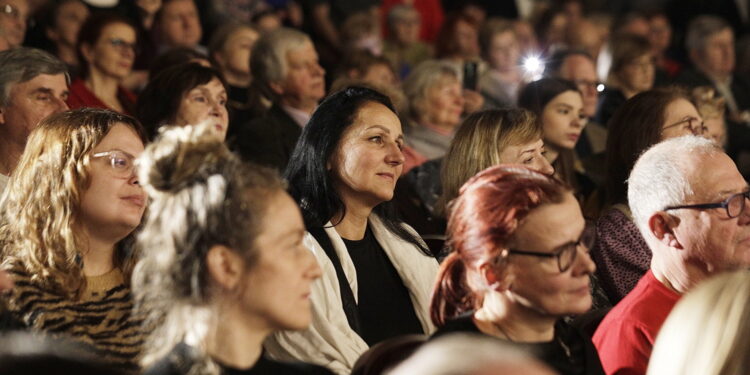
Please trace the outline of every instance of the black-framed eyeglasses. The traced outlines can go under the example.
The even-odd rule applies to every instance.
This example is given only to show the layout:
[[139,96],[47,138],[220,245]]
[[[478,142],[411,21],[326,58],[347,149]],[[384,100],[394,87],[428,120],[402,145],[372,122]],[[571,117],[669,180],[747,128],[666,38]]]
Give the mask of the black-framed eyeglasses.
[[578,240],[574,243],[570,243],[563,245],[550,253],[539,252],[516,249],[507,249],[508,254],[531,256],[546,258],[557,258],[558,267],[561,273],[566,272],[572,265],[576,259],[579,247],[582,247],[587,253],[594,244],[596,237],[596,229],[593,223],[587,223]]
[[664,211],[679,209],[698,209],[702,210],[704,209],[725,208],[728,218],[735,218],[741,215],[744,211],[746,205],[745,203],[747,199],[750,199],[750,190],[744,192],[735,194],[729,197],[722,202],[701,204],[670,206],[665,208]]
[[129,178],[133,175],[135,167],[135,157],[132,155],[126,152],[118,150],[113,150],[111,151],[101,152],[92,155],[92,158],[107,158],[108,163],[117,177],[125,178]]
[[694,135],[701,135],[705,134],[708,130],[703,120],[693,117],[687,118],[666,126],[662,128],[662,132],[667,129],[679,126],[685,124],[687,124],[685,129],[690,131]]

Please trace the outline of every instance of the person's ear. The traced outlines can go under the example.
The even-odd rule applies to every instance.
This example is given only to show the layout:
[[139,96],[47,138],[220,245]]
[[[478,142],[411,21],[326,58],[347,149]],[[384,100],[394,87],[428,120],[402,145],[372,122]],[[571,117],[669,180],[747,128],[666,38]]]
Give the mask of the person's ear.
[[269,87],[272,91],[275,94],[280,96],[284,94],[284,90],[282,85],[280,83],[276,82],[269,82]]
[[509,289],[515,277],[510,265],[508,264],[507,257],[499,254],[498,256],[482,262],[479,266],[479,270],[482,278],[486,284],[491,289],[498,292],[502,292]]
[[215,245],[211,247],[206,256],[206,261],[208,272],[213,280],[224,289],[231,290],[235,288],[240,282],[243,273],[244,265],[244,260],[236,252],[225,246],[221,245]]
[[675,235],[675,228],[680,224],[680,219],[674,216],[669,215],[662,211],[660,211],[653,214],[648,221],[649,230],[654,237],[661,243],[667,246],[678,249],[684,248]]

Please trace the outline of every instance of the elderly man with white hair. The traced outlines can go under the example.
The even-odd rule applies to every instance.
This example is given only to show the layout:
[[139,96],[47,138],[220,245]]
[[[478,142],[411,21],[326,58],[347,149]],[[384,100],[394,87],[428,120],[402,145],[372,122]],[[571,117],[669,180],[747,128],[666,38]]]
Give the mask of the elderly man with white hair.
[[665,141],[651,148],[639,158],[629,177],[628,198],[635,222],[653,254],[650,269],[628,295],[610,311],[599,326],[593,338],[606,374],[645,374],[655,338],[666,317],[682,295],[704,279],[723,271],[747,268],[750,264],[750,210],[745,210],[748,197],[748,185],[730,158],[713,142],[699,137],[687,136]]

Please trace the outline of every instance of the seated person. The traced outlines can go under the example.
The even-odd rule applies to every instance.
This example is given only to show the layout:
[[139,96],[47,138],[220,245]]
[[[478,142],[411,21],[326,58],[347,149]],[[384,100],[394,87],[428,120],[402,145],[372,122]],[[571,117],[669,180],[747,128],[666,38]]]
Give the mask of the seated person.
[[100,109],[81,109],[52,115],[41,122],[31,134],[23,155],[8,185],[0,225],[4,261],[3,266],[10,274],[16,286],[1,300],[15,327],[67,338],[90,345],[97,356],[128,370],[137,370],[136,360],[143,344],[142,320],[133,314],[128,280],[137,256],[131,247],[132,233],[140,223],[146,204],[146,198],[134,170],[135,159],[144,149],[145,135],[139,123],[131,117]]
[[589,292],[590,276],[596,267],[587,252],[594,240],[594,231],[584,220],[577,202],[571,191],[557,179],[521,166],[501,165],[484,170],[469,180],[461,189],[451,208],[448,224],[448,245],[452,251],[441,265],[432,298],[431,315],[433,322],[439,327],[435,337],[460,332],[488,335],[534,352],[541,361],[562,374],[603,374],[601,364],[590,339],[565,322],[562,317],[588,312],[592,302]]
[[273,358],[301,360],[323,365],[341,374],[348,374],[359,356],[371,346],[386,339],[405,334],[430,334],[434,329],[428,316],[429,292],[437,270],[437,261],[427,253],[426,245],[412,229],[395,218],[389,203],[405,161],[401,149],[404,143],[401,125],[388,98],[373,90],[360,87],[350,87],[329,96],[319,107],[304,130],[285,173],[292,197],[300,204],[308,233],[304,243],[315,255],[324,272],[321,279],[312,288],[313,322],[307,331],[278,333],[265,343]]
[[160,128],[166,125],[178,126],[195,125],[206,121],[219,135],[222,140],[226,137],[228,129],[227,94],[226,84],[218,70],[192,62],[172,66],[160,73],[150,81],[141,94],[138,101],[137,113],[151,139],[155,138]]
[[656,336],[664,321],[681,296],[700,282],[720,272],[748,268],[750,264],[750,245],[745,241],[750,235],[750,210],[745,210],[748,193],[748,185],[733,162],[718,145],[702,137],[687,136],[663,141],[645,152],[635,164],[628,180],[628,199],[635,223],[653,254],[649,271],[643,276],[633,290],[622,299],[604,318],[593,337],[606,374],[645,374]]
[[71,109],[86,107],[104,108],[125,114],[135,114],[136,95],[121,85],[131,72],[137,51],[137,41],[135,28],[129,19],[116,14],[99,14],[91,16],[82,26],[79,33],[77,46],[81,64],[81,76],[71,83],[70,92],[67,103]]
[[[133,273],[134,291],[146,313],[161,323],[150,335],[142,362],[148,375],[205,373],[226,374],[331,374],[328,370],[315,366],[277,362],[263,356],[262,341],[274,331],[287,329],[296,330],[307,328],[311,321],[310,292],[313,283],[322,273],[314,257],[303,245],[304,225],[298,208],[284,189],[284,183],[274,171],[245,165],[229,151],[210,126],[188,126],[166,130],[144,151],[139,172],[142,183],[151,200],[151,210],[139,237],[139,247],[144,254]],[[204,201],[190,198],[196,196],[206,197]]]

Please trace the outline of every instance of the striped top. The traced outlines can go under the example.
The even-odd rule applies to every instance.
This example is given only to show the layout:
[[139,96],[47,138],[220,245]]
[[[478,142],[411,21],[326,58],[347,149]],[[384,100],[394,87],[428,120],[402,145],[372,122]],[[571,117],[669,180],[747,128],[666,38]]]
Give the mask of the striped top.
[[142,324],[143,320],[133,315],[133,303],[129,286],[125,285],[122,273],[118,268],[103,275],[86,278],[86,287],[79,301],[74,301],[53,291],[45,290],[32,281],[28,273],[15,269],[10,271],[16,286],[6,298],[3,308],[13,321],[30,330],[49,334],[54,337],[67,338],[86,344],[91,347],[93,354],[125,370],[138,370],[137,360],[143,346],[145,336]]

